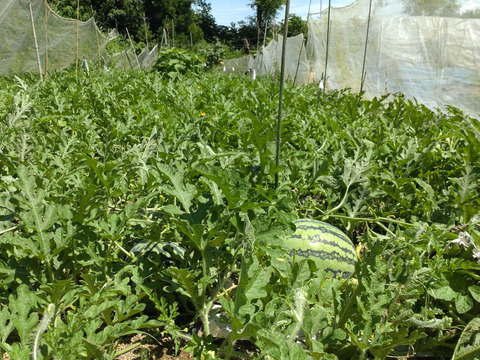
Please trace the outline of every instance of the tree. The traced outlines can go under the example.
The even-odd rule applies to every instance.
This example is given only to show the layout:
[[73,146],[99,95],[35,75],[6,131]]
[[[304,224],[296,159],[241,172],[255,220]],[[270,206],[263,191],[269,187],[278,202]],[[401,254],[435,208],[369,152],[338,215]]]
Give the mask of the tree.
[[164,28],[168,33],[170,38],[174,38],[176,44],[184,44],[189,43],[189,38],[192,31],[196,31],[194,24],[196,25],[196,17],[192,7],[194,0],[144,0],[145,12],[150,21],[150,27],[153,33],[159,38],[161,38]]
[[251,50],[257,48],[258,35],[257,30],[254,19],[250,18],[249,21],[242,21],[238,22],[237,27],[238,27],[237,36],[235,42],[236,48],[240,49],[246,53],[250,53]]
[[462,12],[460,16],[463,18],[473,18],[480,19],[480,7],[468,10]]
[[276,16],[281,6],[285,4],[285,0],[255,0],[250,4],[256,11],[256,22],[257,32],[258,38],[260,38],[266,23],[274,19]]
[[[290,14],[289,16],[288,33],[287,33],[289,37],[291,36],[295,36],[300,34],[304,34],[305,38],[307,36],[308,28],[307,21],[303,20],[300,16],[294,14]],[[284,32],[284,22],[283,20],[280,24],[280,33],[283,34]]]
[[408,15],[417,16],[459,16],[461,7],[457,0],[402,0],[404,7],[403,12]]
[[[152,42],[160,42],[165,27],[170,38],[175,37],[175,42],[185,44],[190,43],[190,33],[196,41],[204,38],[202,31],[197,24],[197,17],[192,8],[193,0],[79,0],[80,8],[80,20],[86,20],[93,16],[99,25],[106,29],[116,29],[121,34],[126,35],[126,28],[136,41],[144,41],[152,36]],[[52,7],[62,16],[75,19],[77,15],[77,0],[52,0]]]
[[126,34],[128,28],[128,33],[138,41],[145,39],[144,38],[144,9],[143,0],[92,0],[92,5],[96,13],[95,18],[103,27],[117,29],[118,32],[122,34]]
[[[76,19],[77,17],[77,0],[56,0],[49,4],[52,9],[59,15],[67,18]],[[79,19],[84,22],[94,16],[94,11],[90,0],[80,0],[79,5]]]
[[197,23],[203,33],[204,37],[207,41],[213,41],[218,35],[218,27],[216,23],[214,18],[211,13],[211,4],[206,2],[205,0],[195,0],[195,14],[197,18]]

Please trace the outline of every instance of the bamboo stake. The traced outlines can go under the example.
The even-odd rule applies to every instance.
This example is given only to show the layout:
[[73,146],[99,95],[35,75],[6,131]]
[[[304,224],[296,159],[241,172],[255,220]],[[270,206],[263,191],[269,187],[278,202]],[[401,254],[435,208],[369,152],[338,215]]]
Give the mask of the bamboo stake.
[[45,16],[45,72],[46,78],[48,75],[48,20],[49,16],[47,0],[44,0]]
[[163,28],[163,33],[161,41],[161,47],[160,47],[162,50],[163,46],[168,46],[168,38],[167,33],[165,28]]
[[303,52],[304,44],[304,38],[302,38],[302,42],[301,47],[299,53],[296,69],[294,80],[294,85],[296,85],[297,78],[300,64],[301,58]]
[[100,72],[102,68],[101,57],[101,52],[99,38],[99,31],[95,24],[94,26],[95,28],[95,29],[97,44],[98,58],[99,70]]
[[363,61],[361,79],[360,90],[360,94],[363,90],[363,88],[365,80],[366,74],[365,75],[366,58],[368,42],[369,38],[369,34],[371,18],[372,0],[370,0],[369,9],[368,19],[367,23],[367,27],[365,43]]
[[[126,49],[125,50],[125,54],[128,61],[130,65],[130,68],[133,69],[133,65],[131,61],[129,55],[128,57],[128,53]],[[124,69],[125,71],[125,68]]]
[[331,17],[331,0],[329,0],[328,14],[327,21],[327,34],[326,53],[324,76],[323,80],[325,91],[327,88],[327,71],[328,63],[329,51],[330,37]]
[[132,39],[131,38],[127,27],[126,29],[130,44],[136,60],[138,68],[140,69],[141,67],[140,63],[135,50]]
[[43,77],[41,63],[39,51],[38,44],[35,27],[33,12],[32,5],[31,1],[28,1],[30,13],[30,18],[32,26],[33,35],[34,39],[34,43],[36,54],[38,69],[41,83],[43,84]]
[[[281,138],[282,113],[283,91],[285,74],[286,46],[287,42],[288,26],[289,12],[290,4],[290,0],[286,1],[285,13],[284,32],[282,52],[281,67],[280,83],[279,96],[279,107],[278,111],[277,132],[276,155],[276,166],[278,170],[280,158]],[[278,186],[278,171],[275,172],[275,188],[279,187]]]
[[266,21],[265,28],[263,43],[263,48],[264,48],[266,44],[266,40],[268,27],[268,21]]
[[147,20],[145,12],[144,12],[143,16],[144,28],[146,42],[146,46],[149,51],[148,33],[147,26]]
[[77,0],[77,13],[76,32],[76,76],[78,76],[79,55],[79,0]]

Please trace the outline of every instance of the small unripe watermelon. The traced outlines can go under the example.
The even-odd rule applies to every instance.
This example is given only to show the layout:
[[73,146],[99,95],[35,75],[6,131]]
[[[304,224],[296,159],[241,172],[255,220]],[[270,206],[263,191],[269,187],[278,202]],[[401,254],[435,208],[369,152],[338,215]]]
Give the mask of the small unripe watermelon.
[[295,261],[299,261],[305,258],[313,260],[316,265],[318,270],[326,272],[327,276],[336,277],[349,278],[354,271],[355,263],[357,259],[356,249],[351,240],[340,230],[334,226],[324,222],[307,219],[301,219],[294,222],[296,229],[295,233],[289,237],[283,239],[284,245],[289,252],[291,257],[295,256]]

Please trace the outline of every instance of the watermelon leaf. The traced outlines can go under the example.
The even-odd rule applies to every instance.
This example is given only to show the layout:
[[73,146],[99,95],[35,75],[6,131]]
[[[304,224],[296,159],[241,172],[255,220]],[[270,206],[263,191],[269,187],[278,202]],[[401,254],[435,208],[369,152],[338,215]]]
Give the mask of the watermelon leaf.
[[476,360],[480,359],[480,318],[476,317],[471,320],[467,325],[463,331],[457,344],[453,355],[452,360]]

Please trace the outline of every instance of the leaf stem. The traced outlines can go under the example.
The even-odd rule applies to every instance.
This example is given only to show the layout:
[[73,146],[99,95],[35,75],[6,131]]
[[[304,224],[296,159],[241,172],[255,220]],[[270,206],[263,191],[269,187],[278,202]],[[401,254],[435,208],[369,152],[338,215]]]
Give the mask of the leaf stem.
[[361,221],[374,222],[378,223],[382,221],[396,224],[405,226],[409,226],[417,228],[421,228],[423,226],[416,224],[406,223],[406,222],[393,219],[384,217],[369,218],[361,217],[351,217],[343,215],[330,215],[326,214],[326,216],[334,218],[344,219],[356,221]]
[[44,315],[37,328],[37,330],[35,333],[33,347],[33,359],[36,360],[40,358],[38,356],[40,348],[41,340],[43,334],[47,329],[47,328],[55,314],[56,309],[54,304],[52,303],[48,305]]
[[227,272],[217,285],[217,286],[211,297],[211,299],[204,307],[202,313],[202,320],[204,324],[205,330],[207,337],[210,333],[209,322],[209,313],[214,303],[221,295],[219,295],[220,291],[222,290],[227,279],[231,276],[231,272]]
[[327,211],[326,215],[327,215],[341,208],[345,202],[348,196],[349,192],[350,185],[347,185],[347,187],[344,196],[339,204],[334,208],[328,211]]
[[0,231],[0,235],[4,235],[2,234],[6,233],[10,231],[13,231],[20,227],[21,227],[21,225],[17,225],[10,228],[6,229]]
[[117,357],[130,351],[143,344],[140,342],[136,342],[138,343],[135,343],[126,348],[123,349],[115,353],[115,357]]
[[131,259],[134,261],[138,260],[137,259],[136,256],[132,255],[130,252],[125,249],[115,240],[113,240],[114,244],[124,253]]

